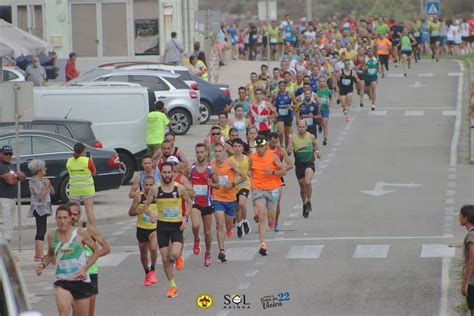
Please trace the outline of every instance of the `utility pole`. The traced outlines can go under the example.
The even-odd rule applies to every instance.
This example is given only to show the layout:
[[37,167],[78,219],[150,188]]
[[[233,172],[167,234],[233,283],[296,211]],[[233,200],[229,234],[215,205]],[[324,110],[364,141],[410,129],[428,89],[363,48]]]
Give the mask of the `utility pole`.
[[312,0],[306,0],[306,16],[308,23],[310,20],[311,22],[313,18],[312,15]]

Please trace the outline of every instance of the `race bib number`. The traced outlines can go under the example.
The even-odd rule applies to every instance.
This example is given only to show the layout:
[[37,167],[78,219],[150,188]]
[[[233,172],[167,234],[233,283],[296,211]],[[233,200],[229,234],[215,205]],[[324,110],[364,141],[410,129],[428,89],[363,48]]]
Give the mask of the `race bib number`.
[[272,198],[274,201],[278,201],[279,199],[279,189],[277,189],[279,188],[275,189],[271,191],[272,197]]
[[370,68],[372,69],[368,69],[367,73],[370,75],[375,75],[376,73],[376,69],[374,68]]
[[142,215],[142,220],[145,222],[150,222],[150,219],[148,215],[144,213]]
[[328,103],[328,98],[326,97],[320,97],[320,100],[323,105],[327,105]]
[[351,84],[351,80],[349,79],[342,79],[342,84],[345,86],[349,86]]
[[194,189],[196,195],[201,196],[207,196],[208,194],[208,186],[206,185],[193,185],[193,189]]
[[304,118],[304,122],[305,121],[307,126],[310,127],[308,126],[313,126],[313,118]]
[[278,40],[273,38],[270,40],[270,43],[275,44],[279,43],[278,42]]
[[222,176],[218,176],[218,179],[219,185],[225,185],[229,183],[228,178],[228,176],[226,175]]
[[261,123],[265,121],[264,116],[257,115],[256,117],[255,115],[255,122],[257,123]]
[[288,113],[289,113],[287,108],[282,108],[278,109],[279,116],[280,115],[288,115]]
[[163,217],[166,218],[174,218],[179,217],[179,211],[177,207],[165,207],[163,210]]
[[420,32],[416,32],[412,35],[414,35],[414,37],[420,37],[421,33],[420,35]]
[[432,38],[433,37],[439,36],[439,32],[437,31],[432,31],[431,34]]

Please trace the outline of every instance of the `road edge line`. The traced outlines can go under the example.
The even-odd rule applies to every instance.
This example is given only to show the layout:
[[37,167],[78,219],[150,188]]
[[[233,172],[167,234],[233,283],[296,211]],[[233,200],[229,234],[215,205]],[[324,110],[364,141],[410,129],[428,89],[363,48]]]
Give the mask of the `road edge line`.
[[463,84],[464,78],[464,66],[460,60],[456,60],[460,67],[462,74],[457,77],[459,77],[458,82],[457,96],[456,107],[456,116],[454,130],[450,148],[450,166],[456,166],[458,157],[457,150],[459,142],[460,132],[461,127],[462,105]]

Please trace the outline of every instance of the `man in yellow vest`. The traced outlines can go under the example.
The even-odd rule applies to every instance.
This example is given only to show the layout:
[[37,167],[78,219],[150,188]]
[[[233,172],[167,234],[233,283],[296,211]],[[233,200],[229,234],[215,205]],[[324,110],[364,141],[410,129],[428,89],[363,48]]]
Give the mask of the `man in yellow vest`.
[[96,226],[96,220],[93,211],[95,192],[94,180],[93,177],[97,171],[91,158],[84,156],[85,146],[81,143],[76,143],[74,146],[74,156],[68,159],[66,166],[69,174],[69,197],[71,201],[79,203],[83,201],[85,208],[89,225]]

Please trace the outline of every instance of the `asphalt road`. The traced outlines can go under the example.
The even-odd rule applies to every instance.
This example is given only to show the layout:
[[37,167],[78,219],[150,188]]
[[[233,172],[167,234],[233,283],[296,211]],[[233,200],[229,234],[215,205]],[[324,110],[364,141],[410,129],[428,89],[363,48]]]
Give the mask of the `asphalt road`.
[[[462,111],[459,99],[463,89],[458,86],[464,79],[457,62],[425,60],[413,66],[407,78],[401,77],[399,69],[394,69],[379,83],[377,111],[371,112],[368,106],[358,109],[355,99],[350,123],[345,123],[339,108],[331,112],[329,146],[320,146],[322,155],[314,178],[313,211],[308,219],[303,218],[297,183],[293,171],[288,175],[282,203],[281,233],[268,231],[269,256],[261,257],[258,253],[258,239],[255,223],[251,223],[253,231],[248,237],[226,241],[229,262],[222,264],[217,262],[217,245],[213,245],[213,267],[203,267],[203,254],[195,257],[191,251],[191,230],[186,230],[185,269],[174,274],[180,294],[174,299],[164,298],[168,285],[160,265],[157,270],[158,284],[147,288],[143,287],[143,273],[139,260],[134,221],[125,217],[129,204],[126,195],[128,187],[99,195],[97,208],[103,212],[106,206],[122,217],[111,221],[103,221],[99,227],[111,242],[113,252],[101,262],[97,315],[194,315],[201,314],[224,315],[296,314],[303,315],[437,315],[455,314],[453,299],[456,295],[452,267],[453,257],[460,255],[451,245],[459,244],[464,232],[457,223],[457,213],[461,205],[473,202],[474,169],[458,156],[457,126],[462,123]],[[56,314],[52,284],[54,278],[52,267],[40,279],[34,275],[31,251],[22,252],[20,262],[35,308],[47,315]],[[232,76],[232,86],[244,85],[249,72],[257,70],[260,63],[228,64],[223,80]],[[177,141],[191,154],[193,144],[200,140],[209,126],[200,126],[192,130],[190,135]],[[196,297],[205,292],[214,298],[212,307],[204,312],[196,305]],[[262,298],[273,295],[278,298],[282,298],[281,306],[262,308]],[[239,295],[245,302],[226,304],[225,295]],[[30,249],[33,232],[24,232],[25,248]]]

